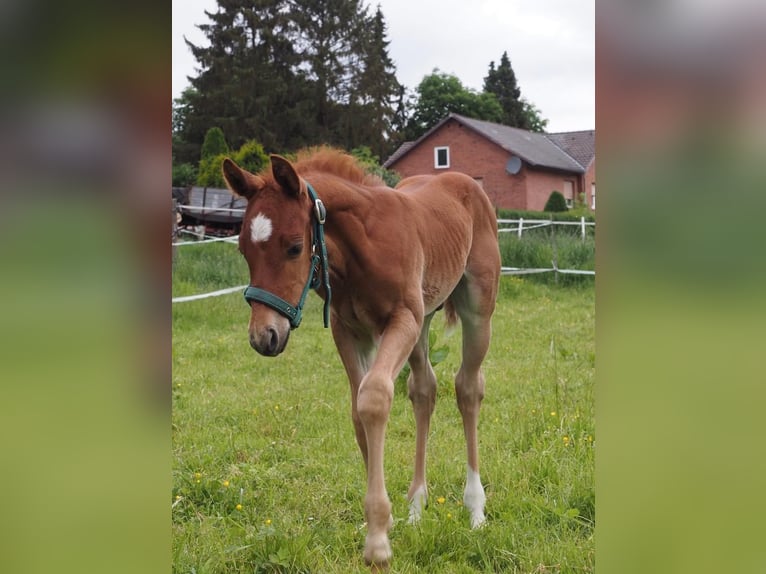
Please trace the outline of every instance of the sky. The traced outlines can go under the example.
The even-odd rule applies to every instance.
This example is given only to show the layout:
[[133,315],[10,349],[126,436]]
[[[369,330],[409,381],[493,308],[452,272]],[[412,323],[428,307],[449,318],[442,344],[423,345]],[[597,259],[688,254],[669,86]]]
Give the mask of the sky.
[[[480,92],[491,61],[497,65],[506,50],[523,97],[535,105],[548,122],[547,132],[556,132],[595,129],[595,0],[464,0],[446,3],[440,0],[366,0],[372,11],[380,4],[388,28],[389,54],[395,65],[398,80],[412,91],[424,77],[436,69],[457,76],[466,87]],[[195,26],[209,21],[203,11],[215,12],[217,0],[173,0],[172,40],[173,44],[173,97],[177,98],[188,83],[187,76],[197,76],[197,64],[184,41],[184,37],[196,44],[206,44],[206,38]]]

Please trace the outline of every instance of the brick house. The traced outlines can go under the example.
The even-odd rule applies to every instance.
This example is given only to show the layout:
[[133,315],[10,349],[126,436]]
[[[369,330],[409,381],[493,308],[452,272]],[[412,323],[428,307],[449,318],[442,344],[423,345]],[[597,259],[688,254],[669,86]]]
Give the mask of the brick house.
[[583,200],[590,210],[595,210],[595,130],[544,134],[474,119],[452,113],[414,142],[405,142],[382,164],[387,168],[397,172],[403,177],[421,174],[437,174],[445,170],[459,171],[469,175],[481,184],[496,208],[541,211],[552,191],[556,190],[562,193],[570,206],[576,201]]

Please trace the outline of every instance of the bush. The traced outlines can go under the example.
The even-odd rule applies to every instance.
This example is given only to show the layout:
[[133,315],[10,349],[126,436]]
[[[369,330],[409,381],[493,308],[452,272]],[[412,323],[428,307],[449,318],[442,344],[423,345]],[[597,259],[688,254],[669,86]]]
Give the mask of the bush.
[[554,190],[551,193],[545,205],[544,210],[546,212],[564,212],[569,211],[564,196],[559,192]]
[[172,166],[172,187],[187,187],[193,185],[197,178],[197,170],[193,165],[186,163]]
[[244,143],[235,153],[220,153],[216,155],[204,158],[200,162],[197,183],[201,187],[227,188],[222,173],[222,164],[225,157],[230,157],[241,167],[253,173],[259,173],[268,163],[269,159],[261,144],[255,140],[250,140]]
[[232,159],[241,167],[253,173],[258,173],[269,164],[269,157],[265,152],[263,146],[255,140],[248,140],[233,154]]
[[401,178],[398,173],[384,168],[380,165],[378,157],[374,155],[369,147],[365,146],[360,146],[350,151],[350,154],[364,167],[366,171],[381,178],[388,187],[395,187]]
[[204,158],[200,161],[198,173],[197,184],[202,187],[226,188],[222,173],[222,163],[224,158],[228,157],[228,154],[224,153]]
[[535,220],[572,221],[580,221],[580,217],[584,217],[586,222],[595,222],[595,212],[581,212],[578,210],[571,210],[561,213],[547,213],[539,211],[511,210],[507,209],[497,209],[497,219],[518,219],[522,218],[526,220]]

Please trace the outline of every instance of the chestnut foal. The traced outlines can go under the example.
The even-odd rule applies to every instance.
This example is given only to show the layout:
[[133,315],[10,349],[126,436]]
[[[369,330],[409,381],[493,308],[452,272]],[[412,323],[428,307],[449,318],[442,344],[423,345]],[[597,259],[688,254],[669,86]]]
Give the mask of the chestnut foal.
[[427,494],[425,470],[426,445],[437,385],[428,357],[428,331],[434,313],[444,306],[448,323],[454,324],[459,316],[462,326],[462,362],[455,380],[457,403],[462,417],[467,449],[467,474],[463,500],[473,528],[483,525],[485,496],[479,473],[477,422],[485,385],[481,365],[488,349],[500,271],[496,217],[486,194],[473,179],[457,172],[407,178],[393,190],[363,171],[352,157],[327,147],[306,152],[294,163],[272,154],[270,168],[255,176],[226,158],[222,164],[225,180],[232,191],[248,200],[238,245],[249,266],[250,284],[244,295],[250,306],[249,336],[251,347],[264,356],[276,356],[284,350],[291,331],[300,324],[303,305],[309,289],[314,289],[324,301],[325,326],[330,323],[334,340],[350,382],[353,425],[367,471],[365,562],[380,568],[387,568],[392,556],[388,533],[393,521],[384,478],[384,438],[394,391],[394,379],[407,360],[411,368],[408,387],[416,418],[416,447],[413,479],[408,493],[410,522],[417,522],[425,506]]

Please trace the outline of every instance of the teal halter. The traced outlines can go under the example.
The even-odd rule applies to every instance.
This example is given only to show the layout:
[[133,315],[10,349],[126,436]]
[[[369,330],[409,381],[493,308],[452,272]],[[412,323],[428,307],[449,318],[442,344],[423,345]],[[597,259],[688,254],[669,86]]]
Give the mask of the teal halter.
[[[248,286],[244,291],[244,297],[248,304],[255,302],[263,303],[288,318],[292,330],[300,325],[302,318],[302,309],[310,289],[317,289],[322,285],[326,293],[323,314],[325,329],[329,324],[329,310],[331,299],[331,289],[329,279],[329,267],[323,227],[327,216],[326,208],[310,184],[306,182],[309,197],[314,202],[311,264],[308,278],[301,295],[298,303],[295,307],[283,299],[267,291],[256,287]],[[321,267],[321,277],[318,273]]]

